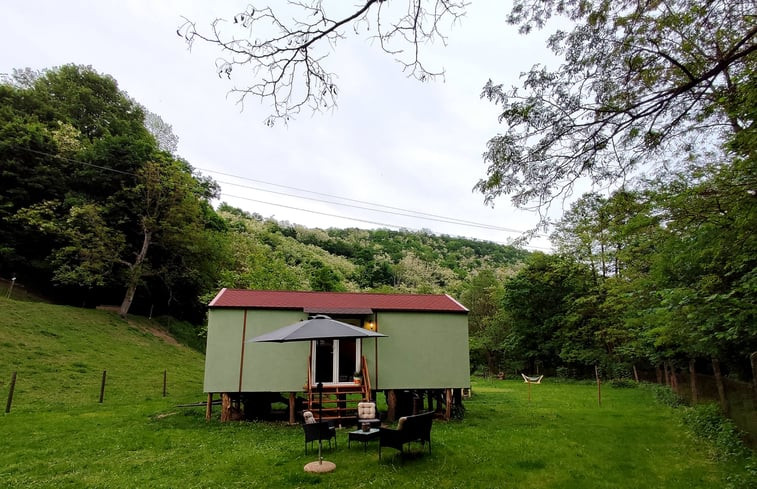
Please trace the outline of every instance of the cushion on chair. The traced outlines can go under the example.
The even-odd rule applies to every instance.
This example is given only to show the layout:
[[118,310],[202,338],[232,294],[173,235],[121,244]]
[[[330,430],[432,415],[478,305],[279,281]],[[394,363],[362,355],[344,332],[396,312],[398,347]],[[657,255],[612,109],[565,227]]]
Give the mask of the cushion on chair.
[[307,424],[315,424],[316,421],[311,411],[305,411],[303,412],[303,417],[306,425]]
[[357,406],[358,419],[377,419],[375,403],[371,402],[360,402]]

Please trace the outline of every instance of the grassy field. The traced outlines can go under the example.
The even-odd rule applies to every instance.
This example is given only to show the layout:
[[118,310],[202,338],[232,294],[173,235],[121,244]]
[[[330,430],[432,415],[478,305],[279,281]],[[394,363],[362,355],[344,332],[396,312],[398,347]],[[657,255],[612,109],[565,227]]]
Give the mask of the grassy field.
[[[318,476],[304,473],[302,467],[316,456],[304,454],[302,429],[278,423],[205,423],[203,408],[176,408],[177,404],[202,400],[203,355],[149,332],[152,323],[142,320],[126,323],[111,313],[0,300],[0,397],[4,402],[12,370],[20,372],[12,412],[0,418],[0,487],[102,488],[305,487],[315,485],[338,488],[368,487],[499,488],[715,488],[746,485],[745,460],[715,461],[708,446],[686,435],[676,411],[655,403],[650,389],[603,389],[603,406],[597,406],[595,386],[588,384],[558,384],[548,381],[532,388],[531,402],[525,384],[517,381],[474,381],[474,397],[466,401],[465,421],[435,422],[432,433],[433,454],[400,458],[389,448],[380,462],[374,441],[365,453],[360,443],[347,448],[347,429],[338,434],[339,449],[325,451],[325,458],[338,465],[334,473]],[[98,404],[101,370],[109,370],[104,404]],[[168,397],[162,398],[162,370],[168,369]]]

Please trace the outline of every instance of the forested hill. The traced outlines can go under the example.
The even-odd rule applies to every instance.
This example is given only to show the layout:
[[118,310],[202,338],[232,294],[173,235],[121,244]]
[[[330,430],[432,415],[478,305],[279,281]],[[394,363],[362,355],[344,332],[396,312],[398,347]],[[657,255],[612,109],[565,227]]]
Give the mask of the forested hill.
[[120,90],[116,80],[85,66],[68,65],[44,71],[18,70],[0,79],[0,279],[16,277],[15,283],[62,303],[91,307],[102,304],[120,304],[120,313],[168,314],[201,324],[208,302],[221,287],[335,291],[369,290],[460,294],[475,274],[486,269],[500,277],[527,254],[509,246],[419,232],[346,229],[319,230],[280,222],[223,205],[217,210],[211,204],[219,195],[218,185],[175,154],[177,139],[168,124]]
[[356,291],[361,290],[459,294],[466,284],[479,270],[488,269],[503,274],[525,258],[527,252],[516,248],[495,243],[421,232],[406,231],[347,229],[316,229],[279,222],[221,204],[218,213],[228,225],[226,256],[233,261],[223,273],[219,282],[228,287],[297,290]]

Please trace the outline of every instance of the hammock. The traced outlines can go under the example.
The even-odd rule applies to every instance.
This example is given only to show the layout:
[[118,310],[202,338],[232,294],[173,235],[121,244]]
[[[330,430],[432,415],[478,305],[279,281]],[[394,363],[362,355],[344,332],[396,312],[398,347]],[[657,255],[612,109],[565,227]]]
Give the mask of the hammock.
[[525,374],[521,373],[525,383],[534,384],[540,384],[541,381],[543,377],[543,375],[535,376],[534,377],[526,376]]

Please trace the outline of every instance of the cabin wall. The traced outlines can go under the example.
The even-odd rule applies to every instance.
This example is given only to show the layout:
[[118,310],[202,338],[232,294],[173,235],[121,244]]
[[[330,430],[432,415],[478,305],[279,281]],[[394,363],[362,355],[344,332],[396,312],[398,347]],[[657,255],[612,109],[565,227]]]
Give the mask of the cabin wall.
[[379,313],[377,319],[378,331],[389,336],[378,340],[378,384],[373,384],[376,389],[403,389],[466,388],[470,386],[468,335],[468,323],[466,314],[399,312]]
[[244,343],[244,356],[241,351],[243,342],[260,335],[307,318],[306,314],[300,311],[278,310],[247,310],[246,319],[244,309],[211,309],[209,313],[204,386],[204,392],[240,392],[240,366],[242,379],[241,392],[280,392],[301,391],[306,381],[309,350],[309,342],[279,343]]

